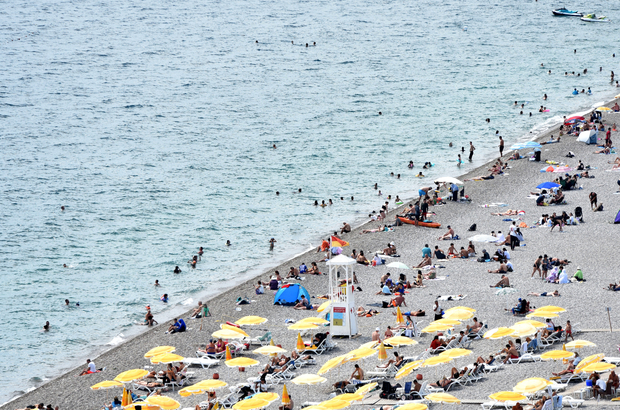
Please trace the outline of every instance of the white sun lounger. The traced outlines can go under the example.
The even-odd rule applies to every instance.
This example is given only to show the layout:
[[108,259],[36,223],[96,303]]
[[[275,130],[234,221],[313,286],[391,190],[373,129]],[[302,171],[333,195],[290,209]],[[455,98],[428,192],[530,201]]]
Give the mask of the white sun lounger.
[[197,358],[185,357],[183,361],[183,363],[189,366],[195,365],[198,366],[202,366],[203,369],[207,369],[220,363],[218,359],[212,359],[203,357],[201,358]]

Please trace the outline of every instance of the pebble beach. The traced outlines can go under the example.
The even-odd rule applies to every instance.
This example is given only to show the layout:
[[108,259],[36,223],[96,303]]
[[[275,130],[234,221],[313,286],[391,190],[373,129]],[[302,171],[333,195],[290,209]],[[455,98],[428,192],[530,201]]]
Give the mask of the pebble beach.
[[[618,194],[620,173],[610,171],[617,154],[595,154],[596,146],[577,142],[575,136],[565,134],[559,143],[542,145],[542,163],[523,159],[509,162],[504,174],[490,180],[465,182],[465,193],[472,200],[430,207],[436,215],[431,219],[442,224],[439,230],[408,225],[395,227],[393,231],[361,234],[362,230],[376,228],[384,222],[367,222],[340,237],[351,244],[342,251],[348,256],[354,248],[370,257],[393,241],[401,258],[391,259],[414,267],[422,261],[422,249],[426,243],[433,249],[437,245],[445,251],[452,241],[457,248],[467,247],[469,236],[500,231],[507,233],[511,222],[490,213],[514,209],[526,211],[521,220],[529,226],[522,229],[525,241],[510,254],[515,271],[507,274],[515,293],[497,295],[494,285],[501,275],[486,272],[499,266],[497,262],[479,263],[475,258],[432,261],[442,266],[437,271],[438,280],[424,280],[424,287],[408,289],[405,298],[408,310],[426,310],[426,316],[417,319],[422,328],[433,320],[433,303],[439,296],[464,295],[462,300],[440,302],[443,309],[461,305],[476,309],[476,317],[490,328],[511,325],[518,321],[509,311],[519,297],[526,297],[533,306],[556,305],[566,309],[554,323],[564,326],[569,319],[574,329],[583,331],[576,338],[590,340],[598,345],[584,352],[618,356],[616,330],[619,325],[617,294],[605,288],[618,280],[616,249],[620,239],[620,225],[613,225],[620,203]],[[270,270],[207,301],[213,316],[202,321],[189,319],[189,312],[182,316],[188,325],[188,331],[178,334],[166,334],[170,322],[162,323],[93,359],[98,369],[106,367],[103,372],[78,377],[85,364],[4,405],[1,409],[20,409],[32,404],[49,403],[62,409],[100,409],[107,398],[121,395],[121,390],[91,391],[90,386],[104,380],[112,380],[119,372],[151,365],[143,353],[159,345],[175,345],[177,354],[191,357],[208,342],[210,335],[226,322],[233,322],[244,316],[257,315],[270,319],[265,324],[244,329],[253,337],[262,335],[269,329],[275,343],[290,351],[295,348],[297,332],[287,329],[286,319],[298,320],[310,316],[311,312],[273,305],[273,291],[268,290],[262,295],[254,294],[254,285],[259,279],[266,283],[274,272]],[[354,338],[333,338],[337,345],[333,350],[317,357],[317,364],[298,370],[297,374],[314,373],[330,358],[347,352],[371,340],[371,332],[379,326],[382,334],[388,325],[396,325],[394,310],[374,306],[390,298],[375,294],[380,288],[380,277],[387,272],[397,277],[402,272],[412,281],[418,269],[399,271],[383,266],[358,265],[354,267],[361,291],[355,292],[357,306],[372,307],[380,312],[377,316],[357,318],[359,334]],[[521,379],[532,376],[549,378],[552,371],[559,371],[566,366],[560,362],[550,361],[507,365],[476,383],[451,389],[450,393],[463,400],[468,408],[480,407],[476,402],[497,391],[509,390]],[[565,192],[566,204],[539,208],[530,194],[538,184],[555,179],[559,174],[540,171],[547,166],[545,160],[561,162],[574,169],[579,160],[590,167],[591,178],[578,179],[582,189]],[[569,277],[580,267],[586,279],[585,283],[550,284],[531,276],[533,262],[542,254],[569,260]],[[311,387],[286,384],[297,409],[304,402],[319,402],[329,398],[332,383],[348,378],[354,364],[345,364],[339,371],[327,373],[327,383]],[[222,363],[209,369],[193,367],[195,381],[211,378],[215,372],[231,386],[258,374],[268,359],[250,352],[259,346],[253,346],[242,354],[260,360],[260,365],[241,372]],[[542,213],[573,212],[578,205],[584,209],[584,223],[564,227],[564,232],[535,226]],[[472,342],[473,355],[457,362],[461,366],[500,351],[506,341],[485,339]],[[328,276],[303,275],[301,283],[309,292],[313,305],[322,303],[316,296],[328,293]],[[323,255],[313,250],[286,262],[276,268],[284,277],[290,267],[321,260]],[[432,335],[424,334],[416,339],[418,345],[398,349],[401,354],[413,357],[430,346]],[[449,373],[450,365],[416,371],[399,383],[412,379],[417,373],[434,380]],[[175,390],[162,393],[179,401],[183,408],[194,408],[205,396],[181,397]],[[373,392],[363,404],[354,403],[353,408],[379,408],[377,392]],[[605,208],[602,212],[592,212],[587,196],[594,191]],[[459,234],[460,240],[438,241],[437,237],[445,233],[448,224]],[[487,174],[492,162],[458,178],[462,180]],[[380,363],[375,356],[357,363],[367,372]],[[606,126],[620,122],[620,113],[607,113],[602,116]],[[557,289],[562,296],[556,298],[527,296],[531,292],[552,292]],[[496,249],[495,244],[475,243],[478,255],[484,247],[492,254]],[[391,200],[387,222],[392,223],[399,210]],[[251,304],[236,306],[237,297],[251,298]],[[541,136],[538,141],[549,141],[549,134],[558,135],[557,128]],[[325,262],[318,262],[321,272],[328,271]],[[506,145],[503,160],[513,153]],[[466,231],[473,224],[477,225],[476,233]],[[272,390],[281,395],[282,388],[280,384]],[[572,158],[565,157],[570,150],[576,155]],[[617,132],[612,132],[612,140],[618,139]],[[596,405],[596,401],[586,402],[585,406]],[[507,205],[485,207],[500,203]]]

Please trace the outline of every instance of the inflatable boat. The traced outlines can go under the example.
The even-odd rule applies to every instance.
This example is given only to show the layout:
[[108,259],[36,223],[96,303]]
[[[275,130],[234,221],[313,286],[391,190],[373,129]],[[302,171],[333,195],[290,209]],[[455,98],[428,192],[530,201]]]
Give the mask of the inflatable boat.
[[606,17],[604,16],[598,17],[594,14],[588,14],[580,18],[582,21],[591,22],[610,22],[610,20]]

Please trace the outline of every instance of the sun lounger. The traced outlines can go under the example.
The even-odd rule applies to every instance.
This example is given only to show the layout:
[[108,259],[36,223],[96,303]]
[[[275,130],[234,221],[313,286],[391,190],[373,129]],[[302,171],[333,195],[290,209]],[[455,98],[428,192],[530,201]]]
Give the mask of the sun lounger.
[[384,368],[376,367],[375,370],[366,372],[367,375],[380,378],[391,378],[395,376],[398,371],[398,369],[392,364],[390,364],[390,365]]
[[609,357],[607,356],[603,358],[603,361],[609,363],[617,365],[620,364],[620,357]]
[[317,346],[307,346],[302,350],[296,349],[299,354],[302,355],[306,353],[314,353],[318,355],[320,355],[326,351],[327,349],[327,338],[326,338]]
[[207,369],[211,367],[219,364],[219,360],[206,357],[195,358],[185,357],[183,361],[183,363],[189,366],[195,365],[196,366],[202,366],[203,369]]
[[563,396],[562,405],[562,406],[567,407],[576,408],[580,406],[580,405],[584,403],[584,400],[574,398],[571,396]]
[[507,360],[512,364],[516,363],[520,363],[523,361],[541,361],[540,356],[531,354],[532,353],[527,353],[527,342],[523,342],[520,349],[520,356],[515,359],[511,358]]
[[251,345],[259,345],[263,346],[269,344],[272,338],[272,336],[271,332],[266,332],[263,336],[252,338],[246,338],[242,339],[242,343],[248,343]]

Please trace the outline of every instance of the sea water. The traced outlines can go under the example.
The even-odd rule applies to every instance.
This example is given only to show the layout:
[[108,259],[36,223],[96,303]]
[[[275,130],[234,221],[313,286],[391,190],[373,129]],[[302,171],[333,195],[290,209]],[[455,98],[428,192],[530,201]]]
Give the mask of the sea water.
[[[558,122],[566,114],[588,108],[620,92],[610,84],[610,70],[620,72],[615,41],[620,3],[599,1],[574,1],[569,7],[611,17],[612,23],[586,23],[574,18],[553,18],[549,2],[427,1],[226,1],[190,2],[18,0],[0,7],[0,41],[3,59],[0,71],[0,308],[4,312],[0,351],[0,373],[12,375],[0,384],[0,403],[60,374],[65,370],[145,329],[139,326],[148,303],[161,321],[193,304],[313,246],[345,221],[358,225],[390,195],[407,199],[438,176],[457,176],[497,155],[497,129],[508,146]],[[185,264],[201,245],[205,253],[195,270]],[[415,177],[427,160],[435,165],[423,180]],[[591,87],[593,95],[571,95],[571,90]],[[473,162],[467,162],[469,140],[476,146]],[[459,168],[455,159],[463,146],[465,163]],[[312,206],[314,200],[335,202],[326,208]],[[51,321],[51,332],[41,332],[44,321]],[[164,292],[171,296],[168,305],[158,300]],[[513,101],[526,104],[521,116]],[[177,264],[184,271],[178,275],[171,273]],[[278,240],[271,252],[268,239]],[[537,113],[542,104],[551,111]]]

